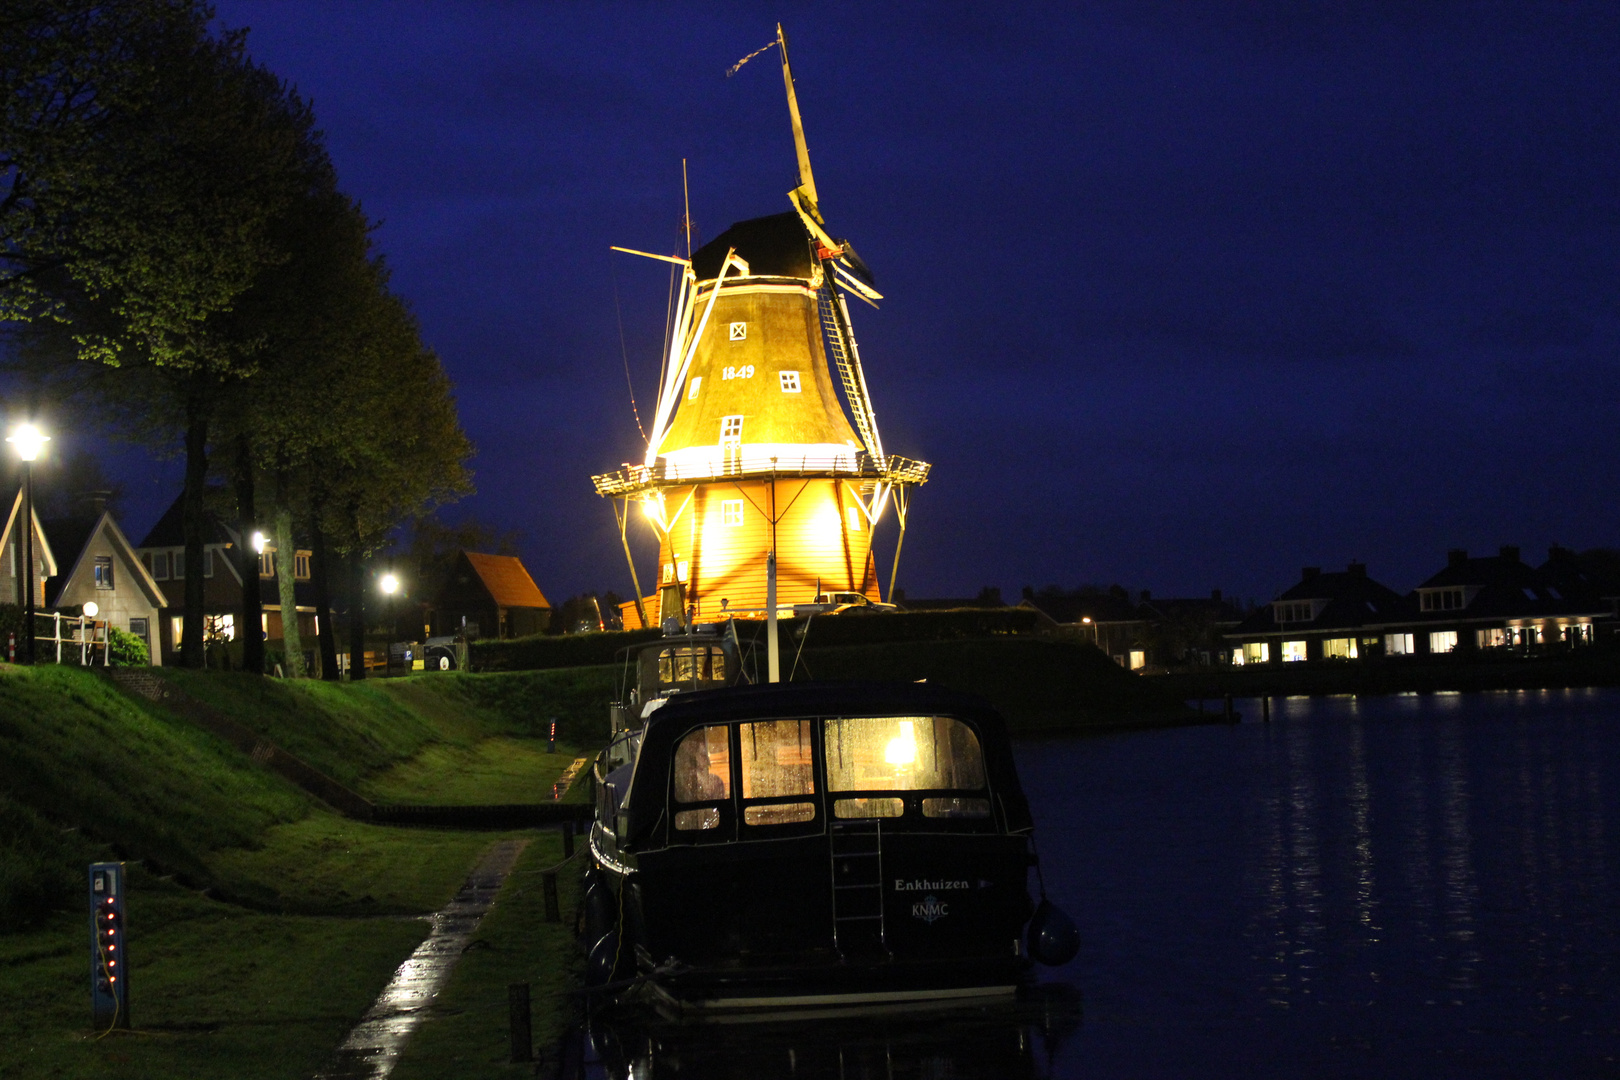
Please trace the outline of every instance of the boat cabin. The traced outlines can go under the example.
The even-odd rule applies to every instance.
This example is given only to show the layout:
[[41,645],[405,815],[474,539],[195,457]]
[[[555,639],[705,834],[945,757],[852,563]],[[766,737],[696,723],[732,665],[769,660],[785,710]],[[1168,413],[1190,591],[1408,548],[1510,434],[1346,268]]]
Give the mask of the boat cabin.
[[625,911],[619,928],[645,972],[660,971],[659,983],[713,1004],[744,985],[820,986],[824,992],[897,994],[956,993],[992,985],[1010,992],[1026,965],[1020,935],[1032,909],[1026,887],[1031,823],[1002,720],[981,700],[922,685],[811,684],[767,685],[676,695],[649,716],[634,761],[608,773],[600,787],[592,854]]

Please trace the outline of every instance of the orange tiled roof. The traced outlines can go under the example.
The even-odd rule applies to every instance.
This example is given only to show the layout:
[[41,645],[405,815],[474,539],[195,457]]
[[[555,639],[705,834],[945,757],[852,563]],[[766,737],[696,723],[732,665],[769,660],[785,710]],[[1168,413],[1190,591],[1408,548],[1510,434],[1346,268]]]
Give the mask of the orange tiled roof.
[[486,554],[464,551],[465,556],[499,607],[551,608],[549,604],[518,557]]

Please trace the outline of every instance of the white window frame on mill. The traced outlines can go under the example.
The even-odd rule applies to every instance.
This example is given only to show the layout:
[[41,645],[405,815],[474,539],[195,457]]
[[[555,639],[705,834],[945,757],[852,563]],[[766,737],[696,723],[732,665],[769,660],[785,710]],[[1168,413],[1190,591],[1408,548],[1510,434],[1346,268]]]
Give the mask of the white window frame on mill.
[[845,507],[848,532],[858,533],[863,531],[863,515],[860,508],[854,505]]
[[780,370],[779,374],[780,388],[783,393],[801,393],[801,387],[800,372],[796,370]]
[[726,526],[741,526],[743,522],[743,500],[721,500],[722,523]]
[[729,340],[734,342],[747,340],[747,324],[744,320],[738,322],[730,322],[728,328]]
[[744,415],[728,415],[721,418],[719,445],[740,445],[744,419]]
[[702,380],[702,376],[693,376],[689,381],[687,400],[690,401],[695,400],[698,395]]

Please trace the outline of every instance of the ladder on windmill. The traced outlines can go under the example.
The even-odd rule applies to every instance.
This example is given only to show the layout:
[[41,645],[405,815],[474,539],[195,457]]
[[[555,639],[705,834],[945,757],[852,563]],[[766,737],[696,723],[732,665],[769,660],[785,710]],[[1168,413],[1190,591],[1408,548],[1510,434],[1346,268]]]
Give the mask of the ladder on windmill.
[[865,449],[880,464],[884,456],[873,410],[859,363],[858,350],[841,299],[832,283],[830,271],[818,294],[818,310],[821,324]]
[[888,952],[883,899],[883,860],[881,820],[834,822],[829,831],[834,947],[840,954]]

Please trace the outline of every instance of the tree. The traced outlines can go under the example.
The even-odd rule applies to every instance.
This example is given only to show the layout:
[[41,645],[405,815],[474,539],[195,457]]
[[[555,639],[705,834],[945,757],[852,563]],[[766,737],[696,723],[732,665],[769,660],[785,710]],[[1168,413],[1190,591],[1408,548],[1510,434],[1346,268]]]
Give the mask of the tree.
[[[243,31],[208,36],[206,5],[113,0],[106,4],[69,3],[67,19],[54,20],[55,5],[30,1],[4,28],[5,77],[24,91],[25,103],[8,110],[3,142],[14,197],[5,209],[5,316],[19,320],[47,318],[72,321],[78,360],[152,370],[157,380],[119,380],[120,391],[158,392],[168,406],[150,414],[179,425],[186,458],[184,513],[187,560],[201,565],[210,428],[223,388],[252,374],[262,339],[223,325],[233,306],[263,272],[290,257],[275,232],[291,203],[328,169],[308,107],[270,72],[247,59]],[[203,659],[202,578],[192,574],[186,581],[182,662],[199,667]],[[110,55],[104,84],[80,73]],[[62,117],[65,137],[50,136],[50,117]],[[121,21],[95,14],[109,11],[129,16]]]

